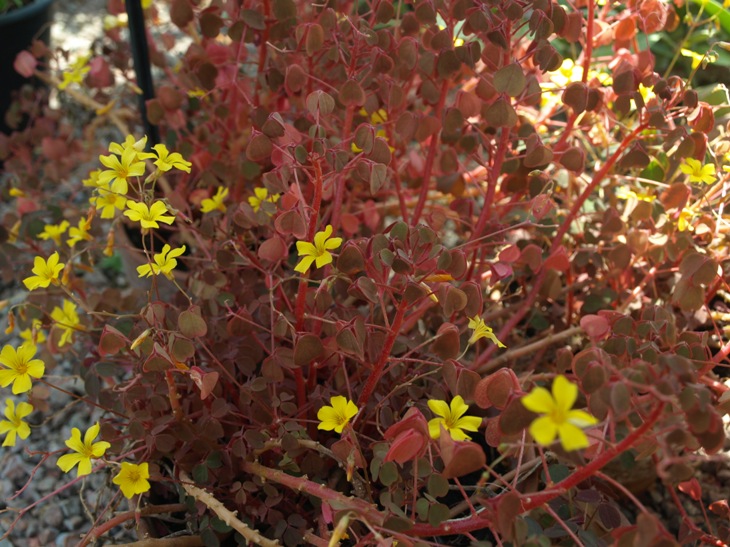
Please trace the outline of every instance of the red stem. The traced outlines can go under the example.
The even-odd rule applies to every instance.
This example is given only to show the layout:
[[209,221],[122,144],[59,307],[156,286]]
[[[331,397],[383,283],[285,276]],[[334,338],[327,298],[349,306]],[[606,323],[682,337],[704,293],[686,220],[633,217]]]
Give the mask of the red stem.
[[[411,226],[417,225],[424,208],[430,185],[430,181],[439,140],[439,133],[432,135],[425,166],[423,179],[417,204],[411,220]],[[445,102],[449,87],[450,81],[446,78],[442,84],[440,97],[434,113],[440,123],[441,115]]]
[[[331,224],[333,227],[333,232],[337,232],[339,230],[343,200],[344,198],[345,180],[346,182],[344,173],[338,176],[335,188],[335,192],[332,209]],[[346,141],[349,137],[354,116],[354,105],[349,105],[346,111],[345,122],[342,134],[341,133],[343,141]]]
[[382,374],[389,357],[396,338],[400,331],[407,306],[405,299],[401,295],[401,300],[398,306],[388,337],[385,342],[378,361],[369,377],[365,386],[358,400],[358,407],[362,409],[366,406],[368,401]]
[[588,0],[588,5],[586,33],[586,42],[584,50],[582,82],[586,84],[591,62],[593,42],[594,6],[594,0]]
[[476,226],[472,233],[470,240],[474,240],[480,237],[491,211],[497,183],[507,150],[510,136],[510,132],[509,128],[502,128],[497,150],[489,174],[487,192],[482,210]]
[[[307,235],[307,241],[313,241],[317,226],[322,198],[322,190],[323,180],[321,164],[319,158],[314,158],[313,165],[315,173],[314,182],[314,195],[312,207],[312,212],[310,216]],[[299,332],[303,327],[304,316],[308,283],[308,272],[303,275],[299,283],[295,307],[296,331]],[[296,383],[297,400],[300,410],[306,412],[307,404],[306,385],[303,373],[301,368],[294,368],[294,375]]]

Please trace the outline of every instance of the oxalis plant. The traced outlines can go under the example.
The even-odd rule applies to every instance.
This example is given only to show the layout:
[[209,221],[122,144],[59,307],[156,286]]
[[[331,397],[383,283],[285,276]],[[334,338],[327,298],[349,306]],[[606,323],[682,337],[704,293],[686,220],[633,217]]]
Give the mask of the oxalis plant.
[[[70,57],[35,46],[15,59],[19,72],[44,79],[58,95],[61,110],[46,108],[39,95],[25,91],[14,111],[27,117],[28,126],[0,140],[5,169],[1,272],[24,296],[6,303],[8,341],[0,354],[0,384],[5,390],[4,446],[22,444],[44,418],[36,386],[64,389],[47,375],[65,360],[86,391],[72,394],[94,417],[86,430],[74,428],[61,451],[28,454],[39,465],[58,466],[65,475],[56,492],[76,487],[91,473],[109,478],[83,546],[123,524],[170,541],[189,534],[205,544],[295,545],[625,545],[726,544],[729,540],[727,499],[704,492],[700,463],[720,460],[730,396],[724,379],[728,354],[728,173],[727,96],[695,89],[692,80],[716,58],[708,54],[688,73],[658,74],[649,44],[669,28],[709,29],[711,51],[725,51],[716,16],[690,9],[681,22],[673,5],[658,0],[566,3],[543,0],[373,2],[221,1],[145,2],[157,95],[146,104],[149,122],[159,127],[163,142],[153,143],[139,126],[121,3],[111,2],[104,35],[89,53]],[[667,519],[648,506],[647,490],[665,495],[677,514]],[[168,12],[176,32],[158,33],[155,21]],[[67,117],[71,106],[89,121],[76,130]],[[32,519],[35,506],[13,507],[5,510]]]

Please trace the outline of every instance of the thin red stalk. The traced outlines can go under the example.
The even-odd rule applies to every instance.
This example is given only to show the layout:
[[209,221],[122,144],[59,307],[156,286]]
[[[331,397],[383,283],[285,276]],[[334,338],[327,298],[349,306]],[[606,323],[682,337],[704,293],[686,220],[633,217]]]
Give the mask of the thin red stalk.
[[579,197],[574,203],[569,213],[559,229],[552,242],[551,249],[551,253],[555,250],[568,230],[584,203],[593,192],[598,185],[605,177],[624,151],[639,134],[646,129],[647,125],[643,123],[626,136],[614,153],[610,156],[606,162],[594,175],[591,181]]
[[[424,208],[430,185],[430,181],[439,140],[439,133],[432,135],[424,169],[424,174],[417,204],[411,220],[411,225],[417,225]],[[436,117],[440,121],[441,115],[445,102],[449,87],[450,81],[446,78],[442,84],[440,97],[434,113]]]
[[407,306],[405,299],[401,297],[388,337],[385,342],[378,361],[369,377],[357,403],[359,408],[364,408],[382,375],[384,369],[397,336],[400,331]]
[[489,174],[487,192],[482,210],[476,226],[471,235],[471,240],[481,237],[481,233],[491,213],[492,205],[496,191],[497,182],[504,160],[509,142],[510,134],[509,128],[502,128],[497,150]]
[[588,0],[587,24],[586,27],[586,42],[583,53],[584,53],[583,64],[582,82],[586,83],[590,67],[592,55],[593,39],[594,13],[594,4],[595,0]]
[[[270,17],[270,5],[269,0],[263,0],[264,23],[265,27],[261,33],[261,40],[259,49],[259,53],[257,74],[264,74],[264,65],[266,61],[269,31],[267,22]],[[259,98],[260,78],[256,78],[256,81],[254,93],[254,104],[258,106],[260,103]]]
[[[337,232],[339,228],[346,180],[344,173],[338,176],[335,188],[335,192],[332,209],[331,224],[333,227],[333,232]],[[354,105],[349,105],[346,110],[344,127],[342,133],[341,133],[343,141],[349,137],[354,116]]]
[[[317,157],[313,163],[315,174],[314,181],[314,195],[311,214],[309,220],[307,235],[307,241],[313,241],[317,226],[322,198],[322,192],[323,180],[321,164]],[[299,332],[303,327],[306,298],[308,283],[308,273],[305,273],[299,283],[295,307],[296,331]],[[295,368],[294,373],[297,395],[297,402],[300,409],[306,411],[307,406],[306,385],[303,373],[301,368]]]

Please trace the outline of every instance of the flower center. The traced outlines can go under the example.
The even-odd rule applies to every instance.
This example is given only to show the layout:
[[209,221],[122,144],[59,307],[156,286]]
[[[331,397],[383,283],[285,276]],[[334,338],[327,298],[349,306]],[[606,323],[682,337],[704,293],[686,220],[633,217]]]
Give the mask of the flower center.
[[137,470],[133,470],[129,472],[128,478],[130,482],[135,483],[140,481],[140,475],[138,471]]
[[347,424],[348,420],[348,419],[345,414],[341,413],[337,413],[337,425],[339,426],[343,426]]
[[561,425],[567,422],[567,414],[563,410],[559,408],[554,408],[550,415],[551,420],[556,424]]
[[17,374],[19,375],[23,375],[27,374],[28,369],[28,365],[27,361],[23,360],[19,360],[16,367],[15,368]]
[[83,456],[90,459],[94,458],[93,450],[93,446],[91,445],[86,445],[85,443],[83,452]]

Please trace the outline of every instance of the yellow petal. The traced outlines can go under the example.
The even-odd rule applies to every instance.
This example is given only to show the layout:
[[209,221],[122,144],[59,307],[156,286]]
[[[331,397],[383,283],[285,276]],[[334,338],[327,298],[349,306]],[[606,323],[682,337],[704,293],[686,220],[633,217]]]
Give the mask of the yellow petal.
[[578,395],[578,386],[570,381],[563,375],[558,375],[553,382],[552,393],[557,407],[565,414],[573,407]]
[[567,414],[567,419],[570,423],[579,427],[584,427],[598,423],[598,419],[590,414],[584,411],[580,410],[572,410]]
[[521,399],[523,406],[529,410],[536,413],[543,413],[547,414],[552,412],[555,408],[555,402],[551,394],[545,388],[539,387],[535,387],[530,393],[522,397]]
[[428,421],[428,425],[430,438],[437,439],[440,437],[441,425],[443,422],[443,418],[435,418]]
[[427,404],[429,408],[434,414],[443,418],[446,418],[450,417],[450,409],[446,402],[441,400],[428,400]]
[[577,450],[589,446],[589,442],[587,437],[583,431],[578,427],[570,423],[565,423],[558,427],[558,430],[562,446],[567,451]]
[[529,427],[529,432],[536,442],[543,446],[548,446],[553,442],[557,434],[557,426],[550,417],[541,417],[536,419],[535,419]]
[[67,454],[60,457],[57,462],[58,467],[65,473],[67,473],[77,464],[81,461],[82,457],[79,453],[73,453],[71,454]]
[[452,401],[450,405],[450,413],[452,420],[457,420],[467,412],[469,407],[465,403],[463,399],[460,395],[457,395]]

